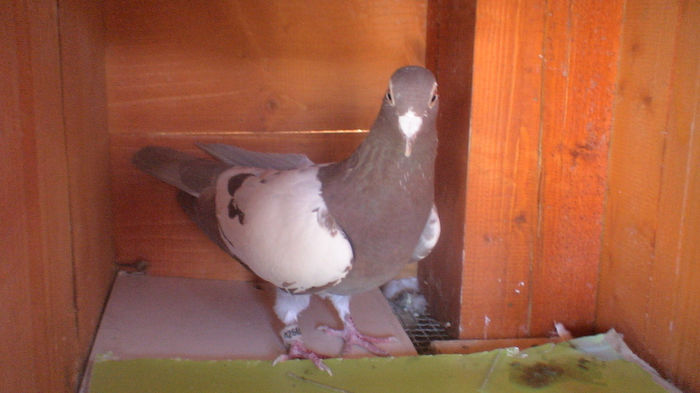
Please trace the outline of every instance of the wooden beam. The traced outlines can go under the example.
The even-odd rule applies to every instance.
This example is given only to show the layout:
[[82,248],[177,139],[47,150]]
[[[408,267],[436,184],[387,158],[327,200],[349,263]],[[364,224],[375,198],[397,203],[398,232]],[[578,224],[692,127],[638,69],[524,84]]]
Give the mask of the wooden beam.
[[3,109],[0,116],[0,211],[0,254],[2,258],[0,265],[0,330],[0,391],[15,392],[74,392],[79,365],[73,296],[71,233],[69,202],[68,171],[61,106],[61,82],[56,3],[51,1],[35,2],[7,1],[0,4],[0,59],[0,105]]
[[476,0],[456,1],[433,0],[429,2],[426,64],[435,74],[439,84],[440,110],[437,125],[439,136],[438,156],[436,162],[436,203],[442,226],[441,238],[430,256],[419,264],[418,272],[419,282],[431,305],[432,313],[438,318],[449,323],[453,335],[459,335],[464,241],[464,228],[468,139],[471,99]]
[[620,34],[624,1],[615,0],[602,3],[597,1],[549,1],[545,10],[545,39],[543,47],[543,65],[539,183],[539,213],[538,241],[532,268],[532,289],[530,334],[545,335],[554,322],[561,322],[576,335],[593,333],[601,241],[603,205],[605,193],[608,155],[617,70]]
[[[521,0],[472,2],[438,1],[430,2],[427,64],[435,67],[441,91],[440,142],[437,171],[438,208],[447,213],[443,238],[421,272],[431,305],[439,318],[459,325],[452,332],[463,338],[525,337],[546,335],[553,322],[562,322],[578,334],[590,332],[593,328],[608,145],[623,2]],[[460,299],[458,307],[452,299],[455,295]]]
[[59,15],[62,91],[62,106],[68,169],[67,179],[70,193],[70,211],[75,292],[74,299],[78,331],[80,359],[86,359],[115,273],[113,265],[115,254],[113,238],[113,219],[110,186],[109,136],[107,126],[107,111],[105,77],[103,7],[102,3],[89,0],[60,0]]

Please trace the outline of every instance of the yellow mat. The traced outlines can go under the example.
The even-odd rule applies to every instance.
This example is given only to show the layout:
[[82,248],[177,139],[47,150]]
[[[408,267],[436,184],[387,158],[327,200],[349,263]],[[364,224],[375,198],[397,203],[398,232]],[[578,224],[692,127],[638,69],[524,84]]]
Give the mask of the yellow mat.
[[[432,392],[448,393],[465,392],[530,392],[609,393],[630,392],[646,393],[673,391],[671,386],[662,387],[656,380],[663,384],[655,373],[630,358],[631,354],[617,333],[609,333],[581,338],[558,344],[547,344],[522,351],[512,348],[467,355],[445,355],[387,358],[331,359],[325,361],[333,371],[333,377],[318,370],[308,361],[287,361],[273,367],[270,361],[246,360],[212,361],[198,361],[175,359],[134,359],[128,360],[100,359],[93,364],[89,392],[96,393],[166,392],[170,393],[245,392],[281,392],[290,393],[339,392],[343,393]],[[629,354],[622,352],[618,340]]]

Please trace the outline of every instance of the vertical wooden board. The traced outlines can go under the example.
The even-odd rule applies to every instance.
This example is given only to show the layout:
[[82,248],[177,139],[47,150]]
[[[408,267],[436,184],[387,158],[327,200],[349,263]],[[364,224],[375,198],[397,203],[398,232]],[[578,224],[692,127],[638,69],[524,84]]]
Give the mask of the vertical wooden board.
[[106,58],[110,132],[172,132],[203,130],[253,130],[257,131],[320,130],[367,128],[377,113],[376,100],[382,96],[389,75],[399,66],[424,63],[427,0],[396,1],[392,0],[330,2],[322,0],[279,0],[271,1],[221,0],[202,2],[184,0],[106,1],[107,53]]
[[663,160],[661,170],[661,188],[659,196],[658,221],[653,262],[651,268],[648,312],[649,316],[644,327],[646,334],[643,344],[653,365],[680,384],[683,389],[700,389],[700,381],[695,370],[700,364],[697,348],[700,344],[696,335],[690,333],[700,322],[697,302],[690,300],[698,297],[698,290],[691,283],[698,279],[697,265],[689,261],[698,260],[696,243],[700,240],[697,224],[697,203],[700,199],[697,193],[697,173],[700,166],[700,152],[696,126],[700,96],[700,56],[695,49],[700,36],[700,32],[697,27],[700,22],[700,3],[683,1],[678,3],[678,27],[666,35],[667,44],[673,48],[669,98],[663,135]]
[[[678,165],[668,160],[668,153],[678,154],[678,141],[667,151],[667,123],[669,114],[671,78],[675,55],[675,41],[679,18],[679,2],[650,1],[628,3],[625,12],[618,82],[617,101],[614,113],[610,160],[608,198],[606,207],[598,301],[597,326],[600,331],[613,327],[625,334],[626,340],[637,353],[657,366],[656,356],[668,342],[659,336],[669,333],[663,326],[669,322],[669,313],[663,309],[672,305],[664,291],[674,291],[672,261],[675,257],[668,255],[673,237],[678,237],[679,210],[675,200],[680,184],[672,182],[673,177],[665,168],[665,164]],[[661,233],[660,229],[676,234]]]
[[[675,295],[672,324],[668,326],[673,339],[670,348],[672,363],[670,370],[664,365],[664,371],[669,374],[680,387],[688,391],[700,391],[700,375],[697,371],[700,364],[700,340],[697,333],[697,328],[700,324],[700,290],[698,286],[700,278],[700,210],[697,205],[700,200],[700,133],[697,128],[700,98],[700,87],[698,83],[700,76],[696,72],[695,83],[695,106],[691,124],[692,140],[687,169],[687,181],[684,207],[685,213],[679,235],[682,247],[679,253],[676,267],[679,278],[677,285],[670,289]],[[695,5],[694,26],[697,26],[699,13]]]
[[700,200],[700,139],[697,128],[698,115],[700,108],[700,54],[695,50],[700,36],[700,3],[688,1],[678,2],[679,14],[671,79],[669,105],[665,131],[662,188],[659,200],[659,223],[656,246],[656,262],[653,267],[649,298],[649,312],[653,317],[648,320],[646,328],[649,332],[644,344],[649,350],[651,361],[683,389],[690,391],[700,391],[700,379],[696,370],[700,365],[700,341],[696,333],[700,320],[700,292],[697,286],[700,279],[700,267],[697,262],[700,258],[700,210],[697,205]]
[[3,258],[0,266],[0,345],[3,349],[0,354],[0,391],[36,391],[40,381],[36,378],[33,366],[33,350],[34,352],[32,313],[27,311],[31,303],[31,296],[27,244],[29,235],[26,219],[25,181],[22,170],[24,153],[22,146],[22,136],[20,95],[22,68],[28,62],[18,56],[17,46],[20,40],[22,20],[18,20],[21,15],[20,3],[14,2],[1,2],[0,7],[0,55],[3,60],[0,64],[0,104],[3,109],[0,113],[0,154],[3,158],[0,164],[0,179],[3,185],[0,189],[0,198],[4,201],[0,205],[0,252]]
[[539,209],[540,221],[538,244],[532,274],[532,323],[530,333],[536,336],[545,335],[551,331],[555,321],[562,323],[578,335],[591,333],[593,328],[600,252],[600,238],[607,166],[608,145],[613,106],[623,1],[558,1],[547,3],[545,36],[543,49],[544,67],[542,90],[542,125]]
[[68,205],[67,169],[61,107],[61,84],[56,3],[51,1],[31,2],[3,2],[2,17],[2,104],[3,109],[0,145],[3,204],[1,210],[3,270],[0,275],[3,311],[0,332],[3,343],[1,391],[67,392],[75,390],[77,371],[77,329],[73,304],[71,232]]
[[459,332],[461,305],[463,251],[464,247],[464,219],[469,118],[470,114],[476,2],[472,0],[463,1],[435,0],[430,2],[428,12],[429,23],[428,27],[426,65],[435,73],[439,86],[440,108],[437,126],[439,137],[438,155],[436,161],[436,203],[442,226],[440,239],[430,256],[419,264],[418,275],[423,291],[429,300],[432,314],[442,321],[449,322],[453,335],[457,336]]
[[537,224],[537,188],[541,69],[541,56],[545,1],[532,0],[514,3],[507,1],[479,2],[477,6],[476,36],[474,54],[474,74],[467,174],[464,260],[463,281],[461,299],[461,338],[492,338],[528,336],[529,330],[530,267],[534,252]]
[[117,260],[121,263],[130,263],[142,258],[150,263],[148,274],[198,278],[221,279],[254,280],[254,276],[208,239],[185,214],[176,201],[176,189],[136,169],[131,163],[131,156],[140,148],[149,144],[168,146],[202,156],[207,156],[195,146],[195,142],[211,143],[216,142],[233,144],[256,151],[287,152],[298,152],[307,154],[314,162],[327,162],[342,159],[350,155],[364,138],[366,132],[352,131],[342,132],[330,131],[326,132],[277,132],[265,133],[245,132],[148,135],[136,134],[112,134],[111,141],[112,180],[112,196],[114,203],[114,226]]
[[103,8],[101,3],[88,0],[60,0],[59,7],[61,58],[61,67],[63,86],[63,118],[65,126],[66,149],[70,195],[70,208],[72,228],[72,247],[74,262],[75,304],[77,315],[80,359],[86,358],[99,321],[100,315],[114,276],[113,262],[114,258],[112,208],[110,191],[109,144],[105,83]]

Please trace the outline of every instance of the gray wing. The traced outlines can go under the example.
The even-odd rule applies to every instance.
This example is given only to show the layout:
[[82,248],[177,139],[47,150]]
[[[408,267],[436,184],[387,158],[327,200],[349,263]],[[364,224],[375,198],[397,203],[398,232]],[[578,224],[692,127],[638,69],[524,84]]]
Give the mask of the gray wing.
[[436,244],[439,238],[441,229],[439,217],[435,206],[433,203],[430,214],[417,245],[414,250],[412,258],[412,262],[416,262],[426,257],[432,250]]
[[194,197],[198,197],[204,189],[213,185],[217,176],[229,166],[223,163],[200,158],[170,148],[157,146],[147,146],[136,152],[132,158],[132,163],[141,170],[181,190]]
[[266,153],[254,152],[230,145],[220,144],[209,144],[195,143],[198,147],[214,157],[232,166],[253,167],[267,169],[285,170],[301,168],[310,166],[314,164],[306,155],[300,154]]

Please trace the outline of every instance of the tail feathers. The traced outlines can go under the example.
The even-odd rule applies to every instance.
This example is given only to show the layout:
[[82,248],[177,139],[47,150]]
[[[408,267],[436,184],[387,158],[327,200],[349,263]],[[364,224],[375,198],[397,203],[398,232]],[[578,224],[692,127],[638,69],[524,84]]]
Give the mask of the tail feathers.
[[314,164],[306,155],[302,154],[264,153],[251,151],[229,145],[221,144],[208,144],[196,143],[197,146],[209,154],[225,163],[236,166],[253,167],[267,169],[286,170],[306,167]]
[[148,146],[139,150],[132,158],[132,163],[141,170],[197,198],[202,190],[211,184],[220,172],[225,169],[226,165],[210,160],[203,159],[165,147],[153,146]]

